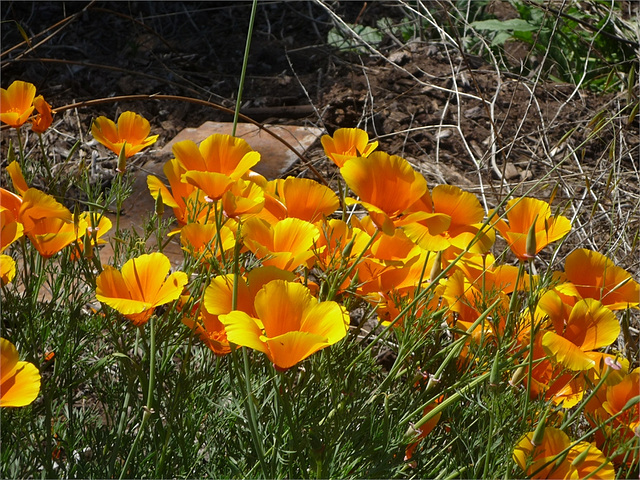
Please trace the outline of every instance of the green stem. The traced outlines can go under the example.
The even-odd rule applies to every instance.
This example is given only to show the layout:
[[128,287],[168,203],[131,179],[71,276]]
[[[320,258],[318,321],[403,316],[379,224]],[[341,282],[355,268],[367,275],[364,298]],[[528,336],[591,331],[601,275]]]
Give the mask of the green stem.
[[[130,379],[124,401],[116,435],[116,443],[112,452],[111,451],[110,468],[110,476],[113,476],[113,471],[115,464],[116,457],[120,449],[124,427],[128,412],[129,405],[131,397],[132,383]],[[133,349],[134,355],[138,348],[140,333],[140,329],[137,329]]]
[[236,135],[237,126],[241,104],[242,94],[244,86],[249,54],[250,48],[257,5],[257,0],[253,0],[251,13],[244,55],[242,68],[238,90],[236,105],[234,113],[232,132],[232,136]]
[[[155,317],[153,314],[149,322],[150,328],[150,350],[149,354],[150,358],[149,363],[149,379],[147,397],[147,402],[143,412],[143,417],[133,444],[121,471],[119,479],[122,480],[127,470],[131,460],[137,448],[137,446],[143,434],[144,429],[148,420],[153,413],[153,391],[155,387],[155,358],[156,354],[155,335]],[[141,329],[145,327],[140,327]]]

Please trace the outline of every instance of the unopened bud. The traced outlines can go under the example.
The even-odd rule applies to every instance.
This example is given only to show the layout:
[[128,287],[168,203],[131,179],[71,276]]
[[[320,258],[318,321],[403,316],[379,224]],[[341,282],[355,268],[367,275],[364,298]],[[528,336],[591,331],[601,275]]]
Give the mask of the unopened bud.
[[117,170],[120,175],[123,175],[126,169],[126,142],[124,142],[119,155],[118,159]]
[[435,258],[430,274],[430,282],[434,282],[437,277],[441,274],[442,270],[442,251],[438,251]]
[[590,443],[585,449],[585,450],[575,457],[573,461],[572,460],[571,465],[575,467],[582,463],[587,457],[589,453],[591,447]]
[[528,232],[526,240],[526,257],[529,259],[534,259],[537,253],[536,230],[536,224],[538,216],[536,215],[532,224]]
[[500,379],[500,366],[499,355],[497,351],[494,359],[493,364],[491,369],[489,385],[493,387],[498,386]]
[[517,368],[509,381],[509,384],[513,387],[515,387],[520,384],[526,372],[526,367],[522,366],[518,368]]
[[162,217],[164,213],[164,203],[162,199],[162,195],[161,191],[158,191],[158,195],[156,199],[155,206],[155,210],[156,214],[158,217]]
[[344,248],[342,252],[342,257],[344,258],[348,258],[351,254],[353,247],[355,243],[355,235],[347,244]]
[[535,430],[533,436],[531,440],[531,444],[535,447],[541,445],[544,438],[545,424],[548,411],[546,409],[543,413]]

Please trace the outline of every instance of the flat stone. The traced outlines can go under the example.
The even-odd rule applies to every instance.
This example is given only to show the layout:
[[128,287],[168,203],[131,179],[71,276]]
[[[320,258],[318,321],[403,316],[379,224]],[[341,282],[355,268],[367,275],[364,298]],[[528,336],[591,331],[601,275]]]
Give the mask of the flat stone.
[[[268,133],[253,124],[245,123],[238,123],[235,135],[247,141],[253,150],[258,151],[261,155],[261,161],[251,169],[270,179],[278,178],[298,160],[298,156],[288,147]],[[271,125],[265,125],[265,128],[277,135],[294,148],[298,153],[303,154],[323,132],[321,128],[285,125],[281,126]],[[160,153],[170,155],[173,146],[177,141],[190,140],[198,144],[206,138],[213,134],[226,134],[231,135],[232,129],[232,123],[207,121],[197,128],[186,128],[164,146]]]

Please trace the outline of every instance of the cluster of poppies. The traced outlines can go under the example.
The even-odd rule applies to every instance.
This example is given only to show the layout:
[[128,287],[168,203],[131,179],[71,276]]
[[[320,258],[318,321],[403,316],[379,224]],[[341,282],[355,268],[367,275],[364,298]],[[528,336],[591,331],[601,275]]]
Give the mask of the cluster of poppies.
[[[629,371],[629,362],[612,353],[601,352],[618,338],[621,327],[615,311],[640,306],[640,283],[599,252],[579,248],[566,257],[564,271],[554,273],[551,282],[525,270],[546,246],[563,238],[571,229],[570,221],[542,200],[526,197],[510,199],[494,211],[485,212],[476,196],[452,185],[439,185],[430,190],[425,179],[406,159],[380,151],[364,130],[343,128],[321,138],[326,155],[338,166],[342,180],[353,196],[338,196],[332,189],[313,180],[293,177],[269,181],[252,170],[261,157],[241,138],[214,134],[198,145],[188,140],[176,143],[163,170],[169,185],[153,175],[147,178],[148,187],[157,204],[172,208],[178,225],[175,231],[188,258],[211,275],[209,284],[199,287],[182,271],[171,272],[169,258],[158,252],[132,258],[119,269],[106,265],[96,279],[96,298],[142,328],[159,305],[174,304],[184,322],[216,355],[225,355],[241,345],[263,353],[278,370],[288,370],[314,353],[343,339],[349,330],[349,315],[343,304],[369,303],[382,323],[401,329],[418,328],[415,320],[440,310],[451,330],[467,332],[460,364],[473,363],[472,346],[513,335],[513,352],[526,352],[524,365],[513,374],[512,386],[525,386],[531,396],[545,398],[560,408],[571,408],[589,395],[584,417],[595,426],[604,424],[596,436],[596,445],[571,441],[563,431],[550,426],[541,433],[530,432],[517,444],[513,458],[530,476],[609,476],[613,471],[608,459],[627,463],[633,458],[616,450],[621,441],[638,434],[638,404],[629,410],[627,404],[638,392],[639,369]],[[52,197],[27,186],[16,163],[8,167],[16,193],[1,189],[2,250],[24,234],[46,258],[71,244],[79,256],[94,248],[110,225],[105,217],[87,213],[75,218]],[[96,139],[124,159],[155,142],[147,121],[133,112],[124,112],[116,123],[100,116],[91,128]],[[26,99],[11,101],[11,117],[5,117],[5,98],[11,95],[2,90],[2,121],[17,127],[28,119]],[[506,242],[519,265],[500,264],[491,252],[497,231]],[[518,316],[512,311],[513,297],[534,288],[540,301]],[[488,305],[493,305],[492,315],[478,324]],[[601,388],[588,394],[599,383]]]

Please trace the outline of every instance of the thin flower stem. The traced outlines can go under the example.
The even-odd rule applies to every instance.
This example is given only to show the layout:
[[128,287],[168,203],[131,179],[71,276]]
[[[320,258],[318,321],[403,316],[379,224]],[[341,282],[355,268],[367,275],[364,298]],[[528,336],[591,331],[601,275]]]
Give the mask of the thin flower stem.
[[[132,387],[130,379],[124,401],[118,426],[118,429],[116,433],[116,443],[112,452],[110,462],[110,472],[114,469],[116,457],[120,449],[121,442],[130,401]],[[140,336],[140,329],[136,329],[136,335],[134,343],[133,352],[137,352]],[[111,472],[110,477],[114,475]]]
[[[147,397],[147,403],[145,407],[143,407],[143,415],[142,420],[130,451],[124,464],[119,479],[123,479],[132,458],[137,448],[137,446],[142,436],[147,422],[153,413],[153,391],[155,387],[155,358],[156,354],[155,335],[155,317],[153,314],[149,321],[150,330],[149,373],[149,379]],[[144,328],[143,325],[140,329]]]
[[240,79],[238,90],[236,105],[234,113],[232,132],[232,136],[236,135],[237,126],[241,104],[242,94],[244,86],[250,48],[257,5],[257,0],[253,0],[252,7],[247,36]]
[[[535,313],[533,304],[530,300],[529,308],[530,322],[529,350],[528,355],[527,379],[526,392],[524,396],[524,407],[523,411],[527,413],[531,389],[534,354],[534,350],[536,331],[538,326],[535,325]],[[530,298],[532,294],[531,286],[532,288],[532,279],[531,281],[532,274],[530,269]],[[533,260],[529,260],[529,265],[531,269]],[[524,264],[521,261],[521,270]],[[523,414],[523,420],[526,418]]]
[[53,175],[49,164],[48,157],[44,144],[42,137],[42,134],[38,134],[39,145],[43,156],[43,163],[45,168],[47,172],[48,180],[49,184],[51,185],[53,181]]
[[19,162],[23,169],[24,167],[25,169],[25,160],[24,153],[22,136],[20,127],[16,128],[16,133],[18,142],[19,154],[20,162]]

